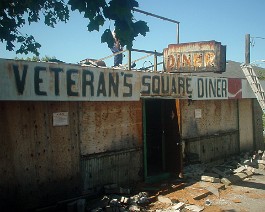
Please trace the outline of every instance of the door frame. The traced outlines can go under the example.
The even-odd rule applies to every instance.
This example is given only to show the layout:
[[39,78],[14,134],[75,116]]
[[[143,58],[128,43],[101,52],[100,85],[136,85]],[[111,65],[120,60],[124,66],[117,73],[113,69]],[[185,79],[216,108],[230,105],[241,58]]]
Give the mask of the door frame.
[[[168,141],[167,140],[167,136],[165,135],[166,127],[167,126],[169,126],[169,123],[165,123],[168,119],[164,117],[163,117],[166,113],[165,114],[166,105],[170,105],[170,103],[172,104],[174,100],[174,102],[175,108],[176,106],[176,100],[174,99],[150,99],[146,98],[148,99],[143,99],[143,139],[144,143],[143,147],[144,147],[143,153],[144,171],[144,178],[145,182],[155,182],[160,181],[164,179],[168,179],[171,175],[172,177],[172,172],[168,171],[169,170],[164,170],[160,173],[156,175],[148,175],[148,159],[147,155],[148,153],[147,149],[148,147],[147,142],[148,144],[147,137],[147,114],[148,110],[146,102],[149,101],[162,101],[160,102],[161,106],[161,112],[157,114],[161,116],[161,126],[165,129],[162,129],[162,134],[161,139],[162,145],[166,146]],[[161,152],[163,168],[165,166],[167,158],[173,157],[174,159],[174,155],[167,157],[165,149],[167,147],[162,147],[162,152]],[[177,125],[177,126],[172,126],[172,130],[175,127],[175,132],[178,133],[179,142],[180,144],[180,134],[178,124]],[[176,153],[181,155],[182,158],[182,153],[181,148],[178,148],[178,153]],[[182,160],[181,158],[178,162],[178,166],[181,167]],[[175,115],[178,120],[178,115],[175,111]],[[172,142],[176,142],[177,144],[177,141],[169,141]]]

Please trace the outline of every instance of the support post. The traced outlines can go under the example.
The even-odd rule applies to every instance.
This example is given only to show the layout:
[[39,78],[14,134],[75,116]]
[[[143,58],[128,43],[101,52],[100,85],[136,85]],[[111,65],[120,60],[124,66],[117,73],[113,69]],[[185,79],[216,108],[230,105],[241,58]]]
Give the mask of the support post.
[[250,64],[250,34],[246,34],[245,37],[245,64]]
[[178,23],[177,26],[177,44],[179,44],[179,24],[181,23]]
[[155,50],[154,59],[154,72],[157,72],[157,55]]
[[128,70],[131,70],[131,50],[128,50]]

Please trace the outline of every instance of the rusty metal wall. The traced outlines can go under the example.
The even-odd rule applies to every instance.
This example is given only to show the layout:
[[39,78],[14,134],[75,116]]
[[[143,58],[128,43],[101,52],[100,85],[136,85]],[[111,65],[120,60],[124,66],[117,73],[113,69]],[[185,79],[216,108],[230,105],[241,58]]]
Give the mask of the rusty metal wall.
[[[33,207],[39,205],[45,205],[62,198],[67,198],[78,193],[80,186],[79,154],[78,113],[78,103],[60,102],[0,102],[0,162],[0,205],[5,203],[11,206],[18,206]],[[52,114],[55,112],[62,112],[69,111],[69,125],[65,126],[53,127],[52,120]]]
[[143,160],[142,149],[130,149],[126,150],[104,154],[92,155],[91,156],[82,158],[81,163],[81,170],[83,182],[83,189],[86,191],[94,187],[106,184],[116,183],[121,186],[125,184],[125,186],[132,182],[142,180],[143,176]]
[[187,156],[195,154],[200,161],[207,161],[219,158],[228,155],[234,154],[239,151],[238,130],[238,123],[237,100],[222,100],[196,101],[180,100],[181,134],[182,139],[185,143],[185,151]]
[[[181,100],[181,114],[182,136],[185,140],[185,138],[190,138],[202,136],[207,135],[213,135],[220,132],[227,132],[231,131],[238,130],[238,125],[237,104],[237,100],[219,100],[213,101],[215,100],[203,101],[195,101]],[[201,118],[195,118],[195,114],[196,110],[201,110]]]
[[105,152],[116,151],[124,149],[137,148],[142,146],[142,101],[134,102],[127,102],[84,102],[80,103],[80,123],[83,123],[80,125],[81,151],[81,155],[86,155]]
[[253,150],[254,146],[253,127],[253,112],[252,99],[241,99],[239,102],[239,122],[240,142],[240,151],[248,151]]

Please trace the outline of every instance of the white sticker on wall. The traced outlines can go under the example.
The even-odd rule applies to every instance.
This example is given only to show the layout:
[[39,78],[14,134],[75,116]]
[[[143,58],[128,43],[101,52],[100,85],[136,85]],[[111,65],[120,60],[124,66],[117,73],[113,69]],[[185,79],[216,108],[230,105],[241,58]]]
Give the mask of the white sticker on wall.
[[53,126],[65,126],[69,125],[69,119],[68,112],[59,112],[57,113],[53,113]]
[[201,118],[202,117],[202,113],[201,109],[195,109],[195,118]]

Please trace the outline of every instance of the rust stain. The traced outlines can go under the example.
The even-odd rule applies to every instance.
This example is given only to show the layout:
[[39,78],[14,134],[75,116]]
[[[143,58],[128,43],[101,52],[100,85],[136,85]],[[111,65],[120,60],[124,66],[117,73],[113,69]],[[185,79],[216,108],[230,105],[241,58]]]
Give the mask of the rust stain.
[[169,47],[164,49],[164,65],[167,71],[177,70],[180,71],[201,71],[199,70],[216,71],[221,70],[221,65],[226,58],[221,58],[221,55],[224,55],[224,49],[220,42],[212,41],[205,41],[203,42],[198,42],[178,44],[171,44],[167,46]]
[[13,76],[13,70],[12,65],[13,64],[9,63],[7,65],[8,74],[10,78]]

